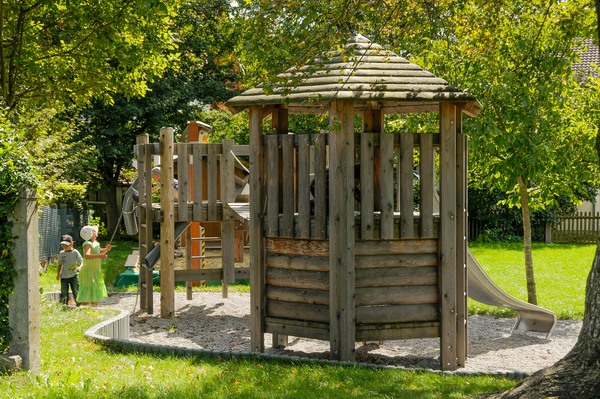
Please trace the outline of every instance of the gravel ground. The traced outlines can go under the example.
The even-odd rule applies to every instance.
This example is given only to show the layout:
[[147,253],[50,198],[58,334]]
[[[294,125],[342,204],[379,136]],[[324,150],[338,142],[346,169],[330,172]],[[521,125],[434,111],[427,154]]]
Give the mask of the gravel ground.
[[[228,298],[222,298],[221,293],[204,292],[193,294],[193,300],[187,300],[185,293],[175,293],[175,317],[171,319],[160,318],[160,294],[156,293],[154,297],[154,314],[150,315],[139,310],[139,299],[137,294],[114,294],[102,302],[101,306],[127,310],[132,313],[130,320],[130,340],[148,343],[179,346],[219,351],[250,351],[250,332],[249,328],[250,296],[246,293],[230,293]],[[552,364],[567,354],[576,342],[581,326],[581,321],[559,320],[549,340],[545,339],[545,334],[533,333],[518,333],[509,335],[515,320],[475,315],[468,318],[469,343],[467,365],[461,371],[487,373],[496,373],[500,372],[529,374]],[[370,343],[356,343],[357,361],[415,368],[439,369],[439,339],[413,339],[405,340],[386,341],[382,344]],[[289,337],[289,345],[284,349],[271,348],[271,334],[265,334],[266,352],[328,359],[329,342],[295,337]]]

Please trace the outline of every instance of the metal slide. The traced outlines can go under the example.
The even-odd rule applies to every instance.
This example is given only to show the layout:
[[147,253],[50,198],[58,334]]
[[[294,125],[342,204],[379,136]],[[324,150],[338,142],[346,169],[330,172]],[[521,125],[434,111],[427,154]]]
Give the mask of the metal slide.
[[[146,256],[141,265],[149,270],[153,270],[154,266],[160,258],[160,243],[158,243],[152,249]],[[175,232],[174,236],[176,241],[180,237],[187,228],[190,222],[176,222],[174,228]]]
[[511,332],[520,331],[532,331],[546,333],[546,339],[548,339],[553,329],[556,322],[556,317],[553,312],[515,298],[508,294],[494,283],[489,276],[481,267],[472,253],[469,248],[467,249],[468,255],[468,296],[476,301],[493,306],[509,308],[515,310],[518,314],[518,318]]

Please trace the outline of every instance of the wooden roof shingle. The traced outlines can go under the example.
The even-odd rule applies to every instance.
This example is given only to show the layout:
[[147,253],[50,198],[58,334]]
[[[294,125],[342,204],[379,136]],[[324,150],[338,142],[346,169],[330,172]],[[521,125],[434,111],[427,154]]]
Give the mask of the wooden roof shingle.
[[247,90],[226,103],[237,111],[253,105],[267,105],[284,104],[291,112],[304,113],[315,113],[324,112],[332,101],[353,101],[356,108],[382,109],[387,113],[406,113],[439,111],[439,102],[448,101],[462,103],[463,111],[475,116],[482,107],[474,96],[451,85],[444,80],[360,35],[357,35],[348,43],[343,51],[338,51],[316,59],[301,68],[293,68],[277,76],[284,79],[288,79],[286,83],[272,88],[268,92],[260,87]]

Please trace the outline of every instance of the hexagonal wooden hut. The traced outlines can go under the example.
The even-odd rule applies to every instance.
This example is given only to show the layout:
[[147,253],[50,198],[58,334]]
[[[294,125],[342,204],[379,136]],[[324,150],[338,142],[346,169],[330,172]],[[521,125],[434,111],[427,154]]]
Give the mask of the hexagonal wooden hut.
[[[227,102],[233,109],[249,109],[251,169],[250,208],[251,293],[251,346],[253,351],[264,351],[264,333],[273,333],[273,343],[284,344],[287,335],[331,341],[331,359],[354,360],[356,342],[429,337],[440,337],[441,369],[451,370],[464,364],[466,356],[466,250],[467,158],[466,139],[461,132],[462,114],[476,115],[481,107],[474,97],[358,34],[344,49],[281,75],[290,78],[290,87],[278,87],[268,95],[261,87],[248,90]],[[384,115],[389,114],[439,112],[439,132],[387,134],[384,129]],[[313,135],[295,135],[288,131],[289,113],[329,113],[329,132]],[[269,116],[272,121],[272,131],[264,132],[263,120]],[[355,131],[356,119],[362,119],[362,129]]]

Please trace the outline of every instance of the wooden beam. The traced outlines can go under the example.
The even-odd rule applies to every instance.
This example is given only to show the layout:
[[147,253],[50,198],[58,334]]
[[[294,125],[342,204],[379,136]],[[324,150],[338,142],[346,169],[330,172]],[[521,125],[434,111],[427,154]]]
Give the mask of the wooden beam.
[[339,124],[340,128],[330,132],[330,183],[329,188],[330,260],[330,306],[329,310],[331,359],[355,360],[355,309],[354,296],[355,292],[354,225],[354,198],[353,194],[354,182],[354,109],[352,103],[339,102],[333,104],[330,109],[331,127]]
[[263,209],[265,197],[264,192],[264,163],[262,133],[262,107],[252,105],[249,109],[250,175],[250,219],[249,226],[250,248],[250,261],[252,265],[250,280],[251,288],[251,314],[250,319],[251,341],[251,352],[264,352],[264,324],[265,310],[264,306],[265,278],[264,245],[264,220]]
[[464,367],[466,361],[468,345],[467,326],[467,298],[468,294],[467,271],[468,211],[468,193],[467,189],[468,183],[467,179],[468,173],[468,152],[467,139],[466,135],[462,134],[462,114],[461,110],[457,108],[456,116],[457,142],[456,159],[457,157],[456,180],[456,213],[457,217],[456,252],[456,284],[457,306],[457,362],[458,366]]
[[172,318],[175,312],[174,305],[174,245],[175,241],[174,232],[174,205],[173,200],[174,192],[173,181],[174,177],[173,160],[173,128],[162,128],[160,131],[160,152],[161,160],[160,183],[160,198],[162,214],[162,219],[160,225],[160,243],[161,247],[160,256],[161,267],[160,269],[161,299],[161,317],[166,318]]
[[442,370],[455,370],[457,366],[457,330],[456,319],[457,305],[456,278],[456,228],[457,224],[456,216],[456,108],[452,103],[442,102],[440,106],[440,126],[441,144],[440,155],[441,191],[440,230],[440,298],[441,319],[440,358]]

